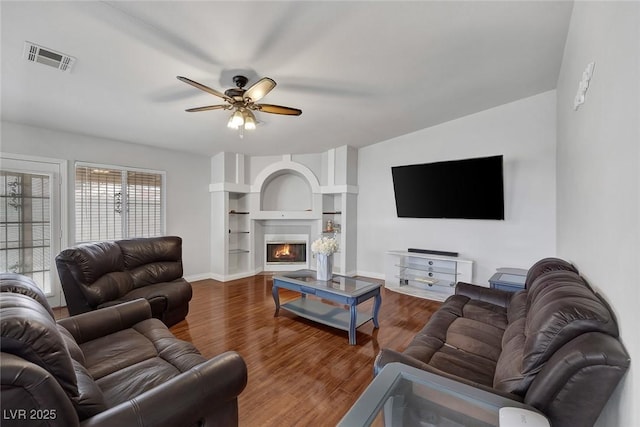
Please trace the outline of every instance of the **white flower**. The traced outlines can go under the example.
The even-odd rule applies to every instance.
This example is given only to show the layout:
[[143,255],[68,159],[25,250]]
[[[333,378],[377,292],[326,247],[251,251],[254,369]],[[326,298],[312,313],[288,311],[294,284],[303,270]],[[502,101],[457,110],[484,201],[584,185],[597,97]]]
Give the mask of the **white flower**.
[[321,237],[313,242],[311,246],[312,252],[326,255],[330,255],[338,251],[338,245],[337,240],[333,237]]

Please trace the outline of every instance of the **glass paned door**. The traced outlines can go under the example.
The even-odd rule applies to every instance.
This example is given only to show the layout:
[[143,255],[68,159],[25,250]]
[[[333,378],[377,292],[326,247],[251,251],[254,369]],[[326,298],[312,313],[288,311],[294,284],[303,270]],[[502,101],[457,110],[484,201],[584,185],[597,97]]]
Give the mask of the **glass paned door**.
[[52,306],[60,306],[60,300],[57,273],[53,265],[55,255],[60,251],[60,217],[58,208],[60,205],[58,184],[59,180],[58,165],[48,163],[40,164],[36,162],[1,158],[2,166],[0,170],[0,271],[18,273],[32,278],[46,294]]

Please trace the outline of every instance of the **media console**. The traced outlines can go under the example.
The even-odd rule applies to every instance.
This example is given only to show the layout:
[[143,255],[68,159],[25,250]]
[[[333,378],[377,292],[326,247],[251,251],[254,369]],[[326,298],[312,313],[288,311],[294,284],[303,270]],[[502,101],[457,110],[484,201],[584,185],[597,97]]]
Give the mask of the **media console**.
[[385,288],[394,291],[432,300],[441,301],[454,294],[457,281],[472,282],[472,273],[473,261],[447,256],[397,250],[393,250],[386,253],[385,280]]

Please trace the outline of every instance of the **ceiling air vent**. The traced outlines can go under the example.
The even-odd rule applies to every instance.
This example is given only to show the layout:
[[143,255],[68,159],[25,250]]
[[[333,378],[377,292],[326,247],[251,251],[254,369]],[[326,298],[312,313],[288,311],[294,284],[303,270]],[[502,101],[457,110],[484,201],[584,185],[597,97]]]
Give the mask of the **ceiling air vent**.
[[26,60],[39,63],[53,67],[65,72],[70,72],[76,58],[60,52],[55,51],[51,49],[43,47],[33,43],[26,41],[24,47],[24,56]]

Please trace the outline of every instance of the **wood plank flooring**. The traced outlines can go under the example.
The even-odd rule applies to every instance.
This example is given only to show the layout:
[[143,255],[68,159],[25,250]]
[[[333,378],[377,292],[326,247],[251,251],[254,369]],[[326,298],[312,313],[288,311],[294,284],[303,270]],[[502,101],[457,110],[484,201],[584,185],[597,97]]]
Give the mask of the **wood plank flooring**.
[[[379,350],[384,347],[403,350],[441,303],[382,290],[382,304],[379,316],[380,329],[375,330],[371,321],[357,329],[357,346],[348,345],[348,333],[300,318],[282,309],[278,318],[274,316],[274,304],[271,293],[272,276],[260,275],[223,284],[212,279],[192,283],[194,294],[187,319],[172,327],[171,331],[179,338],[192,342],[208,358],[229,350],[235,350],[242,355],[248,366],[248,385],[239,398],[240,425],[248,427],[259,426],[334,426],[348,410],[373,378],[372,371],[373,361]],[[297,298],[300,294],[280,289],[281,303]],[[373,299],[362,304],[359,308],[371,311],[373,303]]]
[[[275,306],[272,296],[272,275],[260,275],[225,283],[212,280],[193,281],[193,296],[187,318],[170,329],[179,338],[193,343],[205,357],[209,358],[229,350],[237,351],[242,355],[248,365],[248,384],[239,399],[240,427],[335,426],[373,379],[373,362],[381,347],[403,350],[441,304],[437,302],[408,296],[382,289],[382,304],[379,314],[380,329],[374,329],[371,321],[357,329],[357,345],[349,346],[347,332],[321,325],[296,316],[281,308],[279,317],[274,317]],[[281,304],[299,297],[298,293],[281,289],[280,295]],[[56,318],[68,317],[67,308],[55,308]],[[360,305],[358,309],[371,310],[374,303],[370,300]]]

